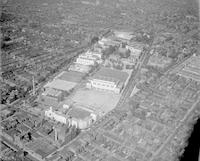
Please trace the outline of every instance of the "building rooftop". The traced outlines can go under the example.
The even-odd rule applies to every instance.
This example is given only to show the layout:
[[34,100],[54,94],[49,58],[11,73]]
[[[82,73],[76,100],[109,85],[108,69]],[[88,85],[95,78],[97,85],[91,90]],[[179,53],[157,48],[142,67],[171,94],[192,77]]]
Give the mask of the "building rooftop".
[[56,97],[60,95],[62,92],[58,90],[51,88],[47,89],[44,93],[43,91],[42,95],[48,95]]
[[111,81],[117,81],[124,82],[126,81],[128,77],[128,73],[113,69],[103,67],[98,71],[97,71],[95,75],[91,78],[96,79],[100,79],[108,81],[110,80]]
[[20,125],[17,125],[17,130],[19,130],[21,132],[26,132],[30,130],[28,127],[22,124],[18,124]]
[[56,79],[57,80],[53,80],[52,82],[47,83],[44,87],[54,88],[55,89],[59,90],[68,91],[76,86],[77,83],[65,81],[64,80]]
[[83,70],[90,70],[92,68],[90,66],[81,64],[73,63],[70,67],[69,69],[74,68],[80,69]]
[[97,49],[99,48],[95,48],[94,51],[90,52],[94,55],[103,55],[103,53],[98,50]]
[[68,71],[63,71],[63,72],[59,74],[56,78],[56,79],[60,79],[60,80],[72,82],[76,83],[80,82],[82,78],[84,75],[84,74],[78,72],[70,71],[66,72]]
[[109,46],[109,45],[114,46],[120,45],[121,42],[113,39],[116,39],[112,36],[111,36],[107,38],[103,37],[99,42],[100,43],[104,43],[104,45]]
[[[47,83],[44,87],[47,88],[47,87],[52,88],[55,90],[55,89],[64,91],[68,91],[76,86],[77,83],[79,83],[84,75],[83,73],[71,71],[64,71],[59,74],[59,75],[55,77],[53,81]],[[59,94],[57,93],[56,92],[52,90],[51,92],[54,94]]]
[[43,158],[44,158],[51,153],[57,149],[52,143],[47,140],[43,138],[41,138],[34,140],[35,141],[28,143],[30,144],[26,144],[26,147],[31,150],[38,154]]
[[118,31],[114,31],[115,36],[119,38],[121,38],[127,40],[131,40],[134,36],[132,32]]
[[55,126],[55,128],[57,131],[57,132],[65,134],[67,130],[69,127],[69,125],[64,125],[66,124],[62,125],[64,124],[59,124]]
[[134,47],[135,49],[142,50],[143,49],[145,45],[142,43],[136,41],[132,41],[128,43],[128,46]]
[[88,115],[89,117],[91,113],[88,111],[84,109],[76,107],[75,107],[71,109],[68,114],[70,116],[73,118],[80,119],[84,119],[88,117]]

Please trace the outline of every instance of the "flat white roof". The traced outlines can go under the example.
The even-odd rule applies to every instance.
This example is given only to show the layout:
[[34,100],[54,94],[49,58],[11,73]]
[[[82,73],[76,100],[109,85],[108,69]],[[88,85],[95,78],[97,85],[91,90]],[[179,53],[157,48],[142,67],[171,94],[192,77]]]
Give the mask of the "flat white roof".
[[81,81],[81,80],[84,75],[84,74],[78,72],[70,71],[64,71],[62,72],[57,76],[54,78],[57,79],[65,81],[77,83]]
[[43,87],[47,88],[47,87],[56,89],[66,91],[68,91],[76,86],[77,83],[73,82],[66,81],[58,79],[55,79],[57,80],[52,80],[54,81],[48,83]]
[[114,31],[115,36],[123,39],[130,40],[134,37],[133,33],[132,32],[118,31]]
[[48,95],[57,97],[58,96],[62,93],[60,90],[52,89],[54,88],[49,88],[49,89],[42,93],[42,95]]
[[90,112],[87,110],[77,107],[73,107],[68,113],[68,115],[72,117],[73,118],[80,119],[84,119],[90,116],[91,112]]

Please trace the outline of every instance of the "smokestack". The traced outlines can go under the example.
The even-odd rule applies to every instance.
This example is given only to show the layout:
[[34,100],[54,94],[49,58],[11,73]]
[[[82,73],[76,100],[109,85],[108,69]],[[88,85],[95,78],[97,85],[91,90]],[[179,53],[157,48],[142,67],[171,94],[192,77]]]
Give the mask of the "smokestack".
[[55,135],[55,141],[59,140],[58,139],[58,134],[57,129],[58,128],[54,127]]
[[33,95],[35,95],[35,84],[34,75],[32,78],[33,90]]

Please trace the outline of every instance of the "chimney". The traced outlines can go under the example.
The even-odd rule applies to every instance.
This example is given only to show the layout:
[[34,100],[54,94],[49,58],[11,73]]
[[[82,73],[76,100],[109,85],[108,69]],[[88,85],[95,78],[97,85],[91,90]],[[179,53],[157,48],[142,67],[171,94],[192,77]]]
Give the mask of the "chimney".
[[33,95],[35,95],[35,80],[33,75],[32,79],[33,89]]
[[54,127],[55,135],[55,141],[59,140],[58,139],[58,132],[56,128],[57,127]]

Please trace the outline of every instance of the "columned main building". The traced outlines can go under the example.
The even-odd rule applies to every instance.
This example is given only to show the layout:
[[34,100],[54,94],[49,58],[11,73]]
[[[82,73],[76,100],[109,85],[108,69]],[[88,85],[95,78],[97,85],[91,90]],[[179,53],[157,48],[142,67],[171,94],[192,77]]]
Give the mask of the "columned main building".
[[128,77],[128,74],[125,72],[124,72],[117,70],[106,68],[101,68],[94,76],[90,78],[88,84],[87,82],[87,87],[90,88],[94,88],[100,90],[111,91],[115,93],[120,93],[122,90]]

